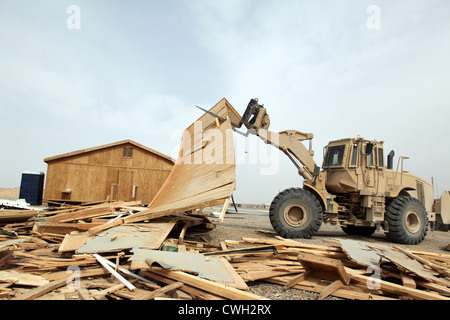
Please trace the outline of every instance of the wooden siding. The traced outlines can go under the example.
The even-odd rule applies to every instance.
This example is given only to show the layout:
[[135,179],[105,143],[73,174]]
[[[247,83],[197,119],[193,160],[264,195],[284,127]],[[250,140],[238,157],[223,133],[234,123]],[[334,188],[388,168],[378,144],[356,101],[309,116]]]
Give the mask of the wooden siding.
[[[80,152],[76,152],[45,159],[48,164],[44,197],[44,201],[56,201],[89,202],[106,200],[109,195],[110,200],[121,200],[125,201],[140,200],[144,203],[150,203],[172,170],[173,164],[170,158],[161,156],[161,154],[152,152],[131,141],[127,140],[126,142],[113,144]],[[124,156],[124,148],[132,148],[132,157]]]

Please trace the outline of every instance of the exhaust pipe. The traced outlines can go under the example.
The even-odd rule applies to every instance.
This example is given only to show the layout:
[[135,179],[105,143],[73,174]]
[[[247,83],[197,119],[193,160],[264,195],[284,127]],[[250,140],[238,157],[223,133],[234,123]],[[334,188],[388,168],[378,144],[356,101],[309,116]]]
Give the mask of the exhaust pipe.
[[393,160],[395,153],[393,149],[392,152],[391,150],[387,157],[387,169],[391,169],[392,171],[393,167]]

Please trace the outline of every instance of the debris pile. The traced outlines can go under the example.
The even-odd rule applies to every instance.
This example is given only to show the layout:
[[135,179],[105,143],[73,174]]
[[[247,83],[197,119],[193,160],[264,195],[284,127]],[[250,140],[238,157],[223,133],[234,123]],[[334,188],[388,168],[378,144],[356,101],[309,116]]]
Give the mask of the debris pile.
[[208,242],[206,236],[216,225],[199,212],[172,215],[134,223],[123,223],[99,232],[90,232],[106,223],[134,215],[146,209],[137,203],[117,202],[86,206],[75,206],[54,211],[40,212],[36,217],[24,222],[5,225],[1,228],[0,243],[0,297],[4,299],[24,300],[39,299],[130,299],[243,300],[266,299],[252,292],[251,284],[257,280],[280,285],[286,290],[300,289],[318,293],[318,300],[331,296],[355,300],[419,299],[434,300],[450,300],[450,255],[426,252],[408,251],[396,246],[342,239],[319,245],[305,244],[279,237],[259,239],[245,238],[217,243]]

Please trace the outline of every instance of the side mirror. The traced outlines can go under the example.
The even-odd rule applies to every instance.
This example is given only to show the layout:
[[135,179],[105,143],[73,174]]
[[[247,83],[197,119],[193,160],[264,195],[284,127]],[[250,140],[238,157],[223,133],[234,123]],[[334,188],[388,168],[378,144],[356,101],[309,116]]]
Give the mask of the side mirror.
[[369,155],[372,154],[373,150],[373,145],[374,147],[373,143],[370,143],[370,142],[366,144],[366,146],[365,155]]

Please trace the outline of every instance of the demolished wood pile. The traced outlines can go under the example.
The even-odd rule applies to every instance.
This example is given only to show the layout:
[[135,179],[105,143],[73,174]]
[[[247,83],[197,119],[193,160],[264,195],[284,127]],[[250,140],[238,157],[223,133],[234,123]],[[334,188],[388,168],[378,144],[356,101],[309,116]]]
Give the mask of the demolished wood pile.
[[[317,293],[319,300],[331,296],[354,300],[387,300],[393,299],[448,300],[450,296],[450,255],[406,250],[396,246],[341,239],[322,245],[306,244],[278,237],[261,239],[245,238],[214,243],[203,240],[197,234],[196,241],[187,239],[185,234],[194,239],[186,225],[201,227],[203,232],[208,232],[214,224],[201,214],[177,214],[140,223],[123,224],[95,234],[89,233],[86,224],[99,224],[101,219],[113,219],[124,212],[138,211],[139,206],[129,203],[114,203],[106,206],[102,204],[79,210],[71,209],[73,215],[83,219],[69,219],[64,211],[45,217],[45,222],[39,222],[43,217],[38,215],[37,220],[27,234],[22,227],[6,226],[0,242],[0,297],[4,299],[24,300],[37,299],[131,299],[243,300],[266,299],[252,292],[252,284],[261,281],[280,285],[286,290],[304,290]],[[15,238],[11,235],[14,228],[18,231]],[[70,223],[71,228],[59,226]],[[63,230],[70,231],[63,235]]]

